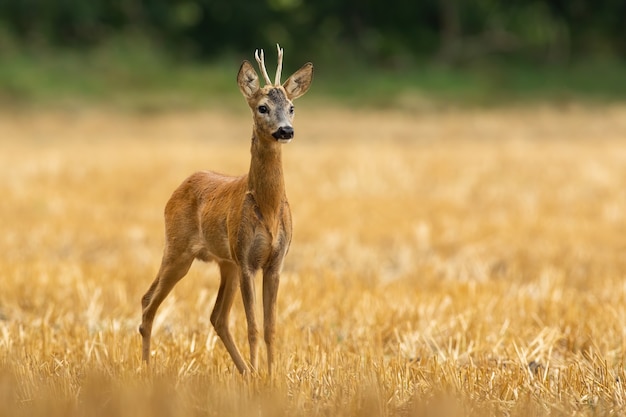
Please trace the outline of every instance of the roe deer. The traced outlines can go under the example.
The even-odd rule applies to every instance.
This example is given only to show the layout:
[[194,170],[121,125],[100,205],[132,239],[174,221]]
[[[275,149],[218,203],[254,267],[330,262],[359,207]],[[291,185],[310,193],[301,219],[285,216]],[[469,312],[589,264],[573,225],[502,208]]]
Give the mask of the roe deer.
[[[277,291],[284,258],[289,248],[292,235],[291,215],[285,191],[281,155],[281,144],[290,142],[294,135],[292,124],[295,109],[291,101],[306,93],[312,81],[313,63],[307,63],[280,85],[283,50],[278,46],[278,65],[274,85],[270,80],[265,65],[263,52],[255,51],[255,57],[267,85],[261,88],[257,74],[249,61],[243,61],[236,80],[253,114],[253,125],[249,174],[238,177],[225,176],[214,172],[198,172],[190,176],[174,191],[165,208],[165,234],[166,240],[161,266],[155,279],[142,299],[142,321],[139,331],[142,336],[142,359],[149,363],[151,331],[157,309],[178,281],[186,275],[194,259],[217,262],[220,270],[220,285],[210,320],[241,374],[257,370],[258,333],[255,315],[255,292],[254,275],[260,268],[263,272],[264,339],[266,344],[268,372],[271,373],[274,356],[274,343]],[[229,329],[229,313],[238,287],[240,287],[247,321],[250,352],[250,363],[246,363],[234,342]]]

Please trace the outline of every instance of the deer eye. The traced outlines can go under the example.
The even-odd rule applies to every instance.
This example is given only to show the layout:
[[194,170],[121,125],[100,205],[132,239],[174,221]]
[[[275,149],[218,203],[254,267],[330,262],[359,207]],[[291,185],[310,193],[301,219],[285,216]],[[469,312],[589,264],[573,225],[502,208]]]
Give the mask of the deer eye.
[[290,106],[289,111],[290,114],[293,114],[294,112],[294,106],[292,106],[294,105]]
[[258,107],[258,109],[259,113],[263,114],[267,114],[269,111],[268,107],[264,105],[262,105]]

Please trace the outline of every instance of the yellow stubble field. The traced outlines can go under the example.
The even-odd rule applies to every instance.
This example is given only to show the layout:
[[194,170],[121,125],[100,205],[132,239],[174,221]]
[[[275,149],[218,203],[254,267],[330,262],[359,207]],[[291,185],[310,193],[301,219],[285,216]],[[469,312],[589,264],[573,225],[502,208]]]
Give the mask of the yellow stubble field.
[[[240,377],[209,321],[219,283],[217,267],[197,262],[160,308],[154,327],[152,368],[146,369],[140,361],[140,298],[156,275],[163,247],[163,207],[173,189],[190,173],[205,169],[240,175],[248,171],[251,118],[247,113],[221,110],[175,111],[145,114],[98,109],[2,112],[0,120],[0,416],[233,416],[620,415],[626,408],[626,107],[581,105],[561,108],[549,107],[409,112],[300,107],[294,141],[284,147],[285,180],[294,218],[294,239],[284,267],[278,301],[277,364],[271,378],[265,371],[263,345],[258,376]],[[247,353],[245,316],[238,296],[230,325],[239,347]]]

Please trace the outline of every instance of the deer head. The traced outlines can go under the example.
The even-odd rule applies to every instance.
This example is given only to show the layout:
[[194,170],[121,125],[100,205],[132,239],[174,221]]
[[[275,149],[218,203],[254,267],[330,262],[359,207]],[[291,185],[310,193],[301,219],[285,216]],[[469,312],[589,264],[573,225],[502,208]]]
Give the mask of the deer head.
[[255,56],[260,70],[264,77],[266,83],[265,87],[260,87],[259,78],[253,67],[248,61],[244,61],[241,66],[237,78],[239,87],[253,113],[255,136],[263,140],[288,144],[294,136],[294,130],[292,124],[295,112],[293,102],[297,98],[305,94],[308,90],[312,81],[313,73],[313,63],[307,63],[292,75],[280,86],[280,80],[282,68],[283,49],[277,44],[278,54],[278,64],[274,83],[272,83],[265,67],[264,55],[263,50],[257,50]]

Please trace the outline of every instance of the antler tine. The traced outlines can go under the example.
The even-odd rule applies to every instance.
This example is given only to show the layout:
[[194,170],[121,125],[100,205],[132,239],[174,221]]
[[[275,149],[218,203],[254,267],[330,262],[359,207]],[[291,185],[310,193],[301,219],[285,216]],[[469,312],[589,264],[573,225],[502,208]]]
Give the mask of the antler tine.
[[264,54],[263,49],[260,49],[260,56],[259,53],[259,49],[255,50],[255,58],[259,66],[260,71],[261,71],[266,82],[266,84],[270,85],[272,84],[269,76],[266,69],[264,59]]
[[280,85],[280,81],[282,69],[283,54],[283,50],[277,42],[278,60],[277,69],[275,77],[275,85],[278,86]]

